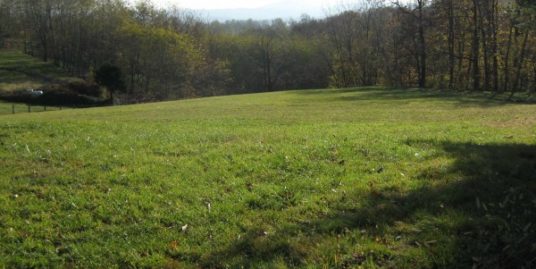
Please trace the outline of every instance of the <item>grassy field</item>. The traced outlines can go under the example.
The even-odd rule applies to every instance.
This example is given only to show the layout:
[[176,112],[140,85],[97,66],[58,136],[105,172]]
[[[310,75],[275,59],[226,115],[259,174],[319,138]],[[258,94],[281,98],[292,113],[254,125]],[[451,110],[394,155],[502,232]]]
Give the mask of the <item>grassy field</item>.
[[476,97],[465,97],[413,90],[368,89],[295,91],[199,99],[131,106],[0,116],[0,267],[40,267],[125,268],[132,267],[211,268],[535,268],[536,262],[536,105],[502,103]]
[[[59,83],[81,81],[80,79],[72,77],[67,74],[59,68],[50,63],[46,63],[15,50],[8,50],[0,49],[0,93],[20,90],[33,89],[38,89],[46,85],[53,83]],[[12,105],[15,105],[15,113],[28,113],[28,108],[26,104],[16,104],[4,102],[0,100],[0,115],[13,114]],[[42,112],[46,109],[42,106],[32,106],[31,112]],[[60,109],[56,107],[47,107],[47,111],[56,110]]]
[[43,62],[38,59],[22,53],[16,50],[0,50],[0,91],[7,91],[22,90],[31,88],[36,89],[51,83],[58,82],[62,82],[79,81],[79,79],[74,78],[49,62],[47,63]]

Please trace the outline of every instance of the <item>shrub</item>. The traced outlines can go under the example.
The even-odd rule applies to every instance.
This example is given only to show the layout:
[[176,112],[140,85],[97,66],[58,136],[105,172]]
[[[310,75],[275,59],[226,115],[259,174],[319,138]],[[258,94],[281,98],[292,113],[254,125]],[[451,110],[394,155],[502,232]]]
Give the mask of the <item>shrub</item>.
[[78,82],[72,82],[67,85],[67,88],[71,91],[78,94],[83,95],[94,97],[101,97],[102,93],[101,89],[99,85],[82,81]]

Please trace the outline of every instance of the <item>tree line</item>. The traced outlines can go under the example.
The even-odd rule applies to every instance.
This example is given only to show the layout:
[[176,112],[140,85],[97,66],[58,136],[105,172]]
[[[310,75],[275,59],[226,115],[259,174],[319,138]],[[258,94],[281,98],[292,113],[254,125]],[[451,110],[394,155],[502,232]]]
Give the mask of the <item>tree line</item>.
[[205,21],[195,14],[177,8],[159,9],[146,0],[130,5],[122,0],[0,0],[0,43],[15,42],[27,53],[54,63],[74,75],[91,79],[101,66],[112,65],[120,69],[123,76],[127,97],[138,101],[291,89],[383,85],[395,87],[410,87],[481,91],[492,91],[497,93],[536,92],[536,29],[535,4],[529,0],[417,0],[401,2],[374,0],[361,0],[355,8],[347,8],[320,20],[303,15],[299,20],[247,21]]

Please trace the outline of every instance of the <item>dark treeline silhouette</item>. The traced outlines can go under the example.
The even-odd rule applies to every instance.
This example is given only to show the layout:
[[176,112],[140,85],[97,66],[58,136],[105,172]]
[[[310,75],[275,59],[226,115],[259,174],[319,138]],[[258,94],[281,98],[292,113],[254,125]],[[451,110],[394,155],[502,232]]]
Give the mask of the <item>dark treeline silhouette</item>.
[[247,21],[205,22],[194,14],[174,8],[160,9],[145,1],[130,6],[122,0],[0,0],[0,46],[17,47],[32,55],[52,62],[75,75],[90,79],[102,65],[114,65],[123,71],[127,97],[135,101],[292,89],[379,85],[498,92],[534,92],[536,88],[536,11],[532,0],[417,0],[401,3],[372,0],[361,0],[358,10],[343,9],[338,13],[319,20],[305,16],[296,21],[273,20],[269,22]]

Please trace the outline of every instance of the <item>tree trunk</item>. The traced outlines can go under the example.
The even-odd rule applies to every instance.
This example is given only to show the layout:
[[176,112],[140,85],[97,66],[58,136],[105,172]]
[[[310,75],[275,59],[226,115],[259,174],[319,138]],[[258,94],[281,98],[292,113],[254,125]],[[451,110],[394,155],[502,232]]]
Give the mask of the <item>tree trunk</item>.
[[478,12],[480,15],[480,19],[479,23],[480,31],[482,38],[481,37],[482,43],[481,41],[483,55],[484,71],[484,83],[483,90],[485,91],[489,90],[490,86],[490,73],[491,73],[489,61],[489,56],[490,52],[489,49],[488,40],[490,35],[489,33],[491,28],[490,25],[490,5],[489,1],[484,1],[484,3],[478,7]]
[[486,32],[482,26],[482,44],[483,50],[484,56],[483,54],[484,66],[484,85],[483,90],[488,90],[490,85],[490,74],[489,57],[489,53],[487,41],[487,36]]
[[498,70],[499,66],[498,61],[498,54],[497,29],[498,21],[497,23],[498,17],[498,0],[493,0],[491,8],[491,39],[492,44],[491,45],[493,59],[493,88],[495,92],[499,92],[499,74]]
[[455,65],[454,60],[455,62],[454,48],[455,44],[454,43],[454,11],[453,0],[449,0],[448,5],[448,38],[449,60],[449,84],[448,89],[452,90],[454,86],[454,69]]
[[509,67],[510,59],[510,55],[512,43],[514,24],[515,23],[511,22],[509,33],[509,36],[506,48],[506,53],[504,59],[504,66],[503,70],[504,76],[503,93],[504,92],[508,91],[509,83],[509,76],[510,72]]
[[465,82],[466,81],[464,72],[462,71],[463,69],[465,50],[465,44],[464,39],[465,41],[465,36],[464,31],[461,31],[460,41],[458,43],[458,55],[459,53],[458,62],[458,87],[461,89],[463,85],[463,89],[467,89],[467,86]]
[[478,10],[479,0],[473,0],[473,23],[474,25],[472,41],[472,67],[473,91],[480,91],[480,72],[479,61],[480,57],[479,53],[480,51],[479,30],[479,17]]
[[531,96],[533,94],[536,93],[536,59],[534,59],[533,70],[533,84],[531,90],[529,92]]
[[419,75],[419,88],[426,88],[427,55],[426,50],[426,45],[424,25],[424,15],[423,11],[424,7],[424,0],[418,0],[419,10],[419,56],[420,60]]
[[46,40],[42,43],[43,49],[43,55],[42,57],[44,62],[48,62],[48,45],[46,41]]
[[527,43],[530,32],[529,30],[526,30],[523,41],[520,54],[518,59],[517,61],[516,74],[513,87],[512,90],[512,95],[516,92],[518,91],[519,84],[521,76],[521,71],[524,63],[526,51]]

